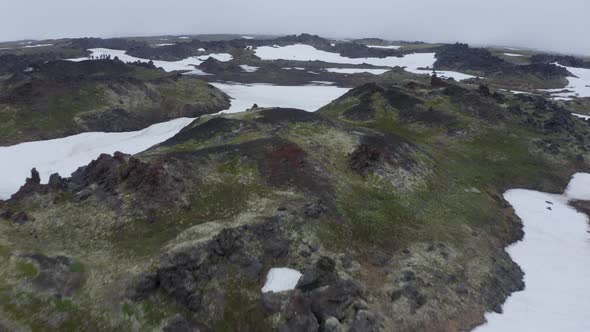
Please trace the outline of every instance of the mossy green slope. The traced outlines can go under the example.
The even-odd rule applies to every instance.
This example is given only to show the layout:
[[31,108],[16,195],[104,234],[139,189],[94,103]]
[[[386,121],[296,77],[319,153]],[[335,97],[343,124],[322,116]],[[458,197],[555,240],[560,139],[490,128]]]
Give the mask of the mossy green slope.
[[[321,256],[335,260],[339,278],[354,280],[362,286],[364,304],[348,305],[339,322],[348,329],[367,312],[382,318],[373,320],[380,330],[461,330],[482,323],[484,312],[496,308],[511,292],[521,287],[521,273],[504,251],[505,246],[521,237],[520,224],[501,196],[506,189],[514,186],[560,192],[573,172],[586,169],[590,139],[589,125],[542,98],[494,94],[483,88],[450,84],[436,80],[429,84],[411,81],[390,85],[366,85],[353,90],[314,114],[292,109],[259,109],[242,113],[200,117],[174,137],[137,156],[103,156],[59,188],[39,187],[5,203],[0,224],[0,297],[0,317],[7,325],[39,330],[140,330],[164,328],[177,313],[195,324],[217,330],[266,330],[294,324],[289,307],[273,312],[261,307],[260,289],[269,266],[291,266],[308,272]],[[70,272],[83,274],[83,281],[73,294],[55,300],[53,293],[34,288],[38,265],[26,258],[32,253],[41,253],[49,257],[66,256],[76,263]],[[222,241],[218,236],[233,231],[245,237],[241,254],[259,259],[262,267],[253,275],[233,256],[211,259],[236,244]],[[129,289],[137,289],[136,276],[148,273],[160,278],[146,296],[128,296]],[[271,228],[269,220],[278,221],[280,231],[267,239],[249,235],[260,225]],[[270,245],[285,244],[277,256],[260,255],[259,251]],[[27,213],[29,222],[15,223],[12,216],[20,212]],[[175,287],[165,286],[168,274],[175,277]],[[223,272],[212,278],[203,276],[219,268]],[[316,324],[326,324],[326,317],[316,314]],[[192,293],[198,294],[198,306],[190,301]],[[351,264],[340,263],[341,257],[351,257]],[[206,272],[197,269],[207,260]],[[183,256],[183,264],[170,257]],[[285,296],[303,296],[300,291]],[[211,246],[213,252],[200,257]]]
[[16,74],[0,83],[0,145],[7,145],[26,141],[61,137],[87,131],[129,131],[142,129],[152,124],[183,116],[190,117],[217,112],[229,107],[229,97],[219,90],[203,81],[191,77],[163,72],[147,65],[131,64],[108,60],[75,62],[63,61],[50,62],[33,67],[29,72]]

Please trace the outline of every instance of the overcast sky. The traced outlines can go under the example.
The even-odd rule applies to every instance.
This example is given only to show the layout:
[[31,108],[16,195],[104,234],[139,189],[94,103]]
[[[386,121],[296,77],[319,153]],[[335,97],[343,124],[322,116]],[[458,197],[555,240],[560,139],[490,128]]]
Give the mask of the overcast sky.
[[32,38],[37,39],[48,38],[94,36],[102,37],[200,33],[289,34],[305,32],[336,37],[380,37],[392,39],[452,42],[459,41],[480,44],[519,46],[590,55],[590,0],[356,0],[295,0],[291,1],[271,0],[91,0],[0,0],[0,41]]

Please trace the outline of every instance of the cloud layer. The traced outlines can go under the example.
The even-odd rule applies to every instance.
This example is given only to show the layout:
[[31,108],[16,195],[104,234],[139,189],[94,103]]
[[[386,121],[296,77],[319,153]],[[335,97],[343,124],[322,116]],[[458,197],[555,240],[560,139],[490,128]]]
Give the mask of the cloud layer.
[[89,36],[110,37],[115,36],[205,33],[236,33],[289,34],[306,32],[335,37],[379,37],[393,39],[452,42],[457,41],[468,42],[473,44],[519,46],[557,51],[567,53],[590,54],[590,43],[586,34],[590,29],[590,0],[565,0],[560,2],[545,0],[497,0],[493,1],[461,0],[366,0],[362,1],[316,0],[279,1],[275,0],[218,0],[214,1],[182,0],[155,1],[151,0],[100,0],[96,1],[64,0],[34,0],[24,1],[6,0],[0,13],[0,40],[55,38]]

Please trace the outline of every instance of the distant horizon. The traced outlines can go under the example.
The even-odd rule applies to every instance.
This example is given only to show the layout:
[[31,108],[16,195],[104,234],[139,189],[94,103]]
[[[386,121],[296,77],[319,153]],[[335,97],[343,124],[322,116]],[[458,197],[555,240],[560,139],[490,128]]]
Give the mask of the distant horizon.
[[76,0],[30,1],[4,1],[0,15],[0,40],[49,39],[83,36],[110,37],[197,34],[244,31],[244,33],[282,35],[308,31],[319,35],[337,38],[362,38],[367,36],[392,40],[419,40],[427,42],[462,42],[474,45],[511,45],[522,48],[543,50],[567,54],[590,55],[590,46],[586,34],[590,29],[590,2],[586,0],[567,0],[557,3],[551,0],[501,0],[489,1],[455,0],[450,1],[430,0],[409,1],[395,0],[372,0],[343,2],[336,0],[301,0],[293,2],[284,2],[265,0],[221,0],[213,2],[178,0],[167,2],[144,0],[107,0],[88,2]]
[[9,40],[0,40],[0,44],[10,43],[35,41],[35,42],[64,40],[82,38],[95,38],[108,39],[115,38],[128,39],[139,38],[162,37],[200,36],[257,36],[278,37],[290,35],[310,34],[319,36],[326,39],[339,40],[356,40],[368,38],[376,38],[391,42],[404,42],[409,43],[418,42],[434,44],[440,43],[445,44],[463,43],[467,44],[471,47],[486,48],[513,48],[525,51],[534,51],[546,53],[551,53],[576,56],[589,57],[590,53],[580,53],[559,51],[548,49],[529,47],[520,45],[479,43],[471,43],[459,40],[451,41],[419,40],[407,39],[399,39],[373,36],[357,37],[329,36],[311,32],[306,32],[283,34],[259,33],[213,33],[174,33],[154,34],[116,35],[87,35],[46,38],[28,38]]

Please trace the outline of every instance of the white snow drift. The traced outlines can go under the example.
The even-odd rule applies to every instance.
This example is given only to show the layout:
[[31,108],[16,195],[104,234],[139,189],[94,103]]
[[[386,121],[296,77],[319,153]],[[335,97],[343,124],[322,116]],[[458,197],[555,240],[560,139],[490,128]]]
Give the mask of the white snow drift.
[[294,289],[302,275],[299,271],[288,268],[271,268],[267,275],[266,281],[262,289],[262,293],[271,292],[280,292]]
[[572,179],[565,193],[561,195],[518,189],[507,191],[503,196],[513,207],[523,223],[525,234],[523,240],[506,249],[513,260],[519,264],[525,273],[525,290],[511,295],[504,306],[504,314],[491,313],[486,315],[488,323],[476,329],[477,332],[494,331],[502,332],[517,331],[590,331],[590,321],[587,316],[590,311],[590,249],[590,235],[588,231],[588,218],[567,204],[570,199],[590,199],[590,174],[576,174]]
[[332,86],[318,85],[290,86],[280,86],[265,84],[248,84],[226,83],[213,83],[211,84],[220,89],[232,97],[231,106],[229,110],[223,111],[226,113],[242,112],[256,104],[260,107],[271,107],[275,106],[279,107],[296,108],[302,109],[308,111],[315,111],[335,99],[347,92],[350,89]]
[[[558,100],[571,100],[572,98],[579,97],[579,98],[590,97],[590,69],[562,66],[557,63],[555,64],[565,68],[576,77],[568,77],[568,86],[563,89],[547,89],[541,90],[551,93],[552,98]],[[564,90],[568,90],[567,92],[563,92]]]
[[240,65],[241,68],[246,72],[256,72],[259,68],[259,67],[247,65]]
[[223,62],[229,61],[233,59],[232,55],[225,53],[217,53],[199,56],[193,56],[182,60],[176,61],[150,60],[151,59],[138,58],[133,56],[127,55],[125,50],[119,50],[103,48],[88,49],[91,53],[90,57],[76,58],[67,60],[76,61],[91,60],[93,56],[95,59],[104,56],[109,56],[112,58],[118,57],[122,62],[137,62],[137,61],[146,63],[152,61],[156,67],[162,67],[166,72],[177,71],[182,71],[187,74],[202,75],[207,75],[204,72],[194,67],[199,65],[206,60],[211,57]]
[[389,45],[384,46],[380,45],[365,45],[370,48],[388,49],[397,49],[401,48],[401,46]]
[[390,70],[388,69],[373,69],[353,68],[327,68],[326,71],[336,73],[349,74],[364,73],[368,73],[376,75],[380,75]]
[[590,174],[586,173],[576,173],[573,177],[565,191],[565,196],[570,199],[577,200],[590,200]]
[[[431,68],[436,60],[434,53],[415,53],[406,55],[402,57],[370,58],[352,58],[344,57],[337,53],[323,51],[315,48],[309,45],[300,44],[285,46],[264,46],[256,48],[255,54],[263,60],[281,60],[308,61],[321,61],[333,63],[350,64],[360,65],[365,64],[387,67],[404,67],[406,71],[418,74],[432,74]],[[450,71],[441,71],[436,74],[446,78],[453,78],[457,80],[463,80],[475,77],[466,74]]]
[[586,115],[577,113],[572,113],[572,115],[582,119],[585,120],[586,120],[590,119],[590,115]]
[[166,122],[153,125],[140,131],[116,133],[90,132],[57,139],[24,143],[7,147],[0,147],[0,175],[0,199],[7,199],[23,185],[26,177],[30,175],[30,170],[35,167],[39,171],[42,182],[46,183],[50,175],[56,172],[63,176],[68,176],[79,167],[87,164],[102,153],[107,153],[111,154],[117,151],[132,154],[140,152],[175,135],[178,131],[195,119],[189,118],[181,118]]

